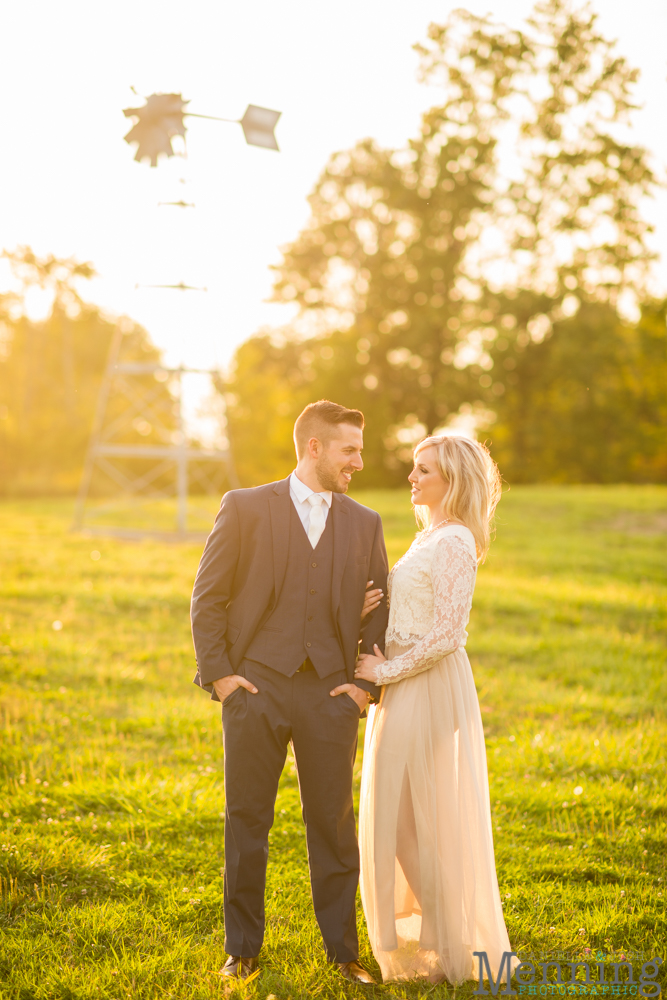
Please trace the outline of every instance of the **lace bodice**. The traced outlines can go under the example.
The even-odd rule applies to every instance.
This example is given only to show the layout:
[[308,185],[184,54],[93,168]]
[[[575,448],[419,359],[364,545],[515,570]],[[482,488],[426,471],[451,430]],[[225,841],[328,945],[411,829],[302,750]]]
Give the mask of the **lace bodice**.
[[445,525],[418,535],[408,551],[393,567],[388,580],[389,619],[385,646],[407,650],[379,665],[377,683],[381,685],[393,683],[428,669],[445,656],[466,643],[467,635],[465,630],[469,617],[476,577],[477,563],[474,539],[469,529],[461,525]]

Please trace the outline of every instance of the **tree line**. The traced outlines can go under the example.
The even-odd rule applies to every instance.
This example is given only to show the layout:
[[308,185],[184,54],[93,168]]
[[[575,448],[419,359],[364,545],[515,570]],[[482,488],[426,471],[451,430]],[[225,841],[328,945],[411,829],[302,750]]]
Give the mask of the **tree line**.
[[[576,317],[553,323],[541,340],[499,336],[492,348],[493,369],[476,365],[459,370],[450,367],[443,372],[435,405],[452,406],[454,428],[476,428],[478,438],[487,442],[507,481],[517,483],[667,483],[667,301],[644,303],[638,323],[622,322],[612,309],[595,305],[582,306]],[[427,412],[432,403],[416,377],[406,386],[400,375],[412,376],[415,369],[388,368],[386,383],[376,373],[381,367],[366,360],[368,337],[358,338],[354,330],[305,342],[280,342],[269,334],[250,339],[237,352],[230,421],[235,461],[241,484],[254,485],[286,475],[293,468],[292,422],[306,403],[318,398],[331,398],[347,406],[362,408],[366,418],[363,483],[368,486],[402,485],[411,466],[412,447],[420,438],[446,424],[440,415],[429,425]],[[486,370],[493,374],[491,400],[478,384]]]
[[[0,296],[0,492],[8,497],[75,493],[79,485],[99,393],[115,331],[120,325],[123,335],[123,360],[159,362],[160,353],[144,329],[127,318],[105,316],[97,307],[82,300],[76,284],[95,275],[91,265],[49,255],[40,259],[27,246],[6,254],[19,280],[19,292]],[[35,323],[26,317],[25,296],[34,287],[50,290],[54,299],[47,319]],[[138,418],[128,434],[128,442],[145,443],[155,440],[155,431]],[[119,416],[122,400],[109,400],[109,419]],[[173,406],[166,385],[162,389],[166,406]]]
[[[332,156],[310,195],[311,217],[276,266],[274,298],[292,305],[296,316],[283,330],[262,331],[237,348],[228,379],[219,386],[228,400],[229,433],[240,482],[249,486],[287,474],[293,465],[292,424],[306,402],[325,397],[363,410],[367,419],[364,485],[391,486],[403,482],[414,442],[442,427],[471,429],[487,442],[509,482],[667,482],[667,302],[647,293],[651,229],[638,208],[657,183],[648,152],[631,140],[634,71],[598,31],[595,14],[566,0],[538,2],[523,31],[458,10],[417,46],[423,82],[440,89],[441,100],[423,116],[417,136],[400,149],[385,149],[370,139]],[[13,258],[26,283],[53,283],[55,307],[47,322],[30,323],[13,297],[0,298],[0,475],[4,493],[72,491],[76,486],[114,323],[73,294],[75,279],[89,277],[90,265],[36,258],[24,249]],[[143,329],[124,319],[128,356],[157,359],[159,354]]]

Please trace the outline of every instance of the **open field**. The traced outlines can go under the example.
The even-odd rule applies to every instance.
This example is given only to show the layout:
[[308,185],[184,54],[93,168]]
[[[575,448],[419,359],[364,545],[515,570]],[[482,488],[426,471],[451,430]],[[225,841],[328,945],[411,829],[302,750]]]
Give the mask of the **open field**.
[[[194,670],[188,619],[189,593],[202,546],[83,538],[68,534],[71,503],[30,501],[0,504],[0,877],[0,997],[14,1000],[94,998],[207,998],[221,995],[222,940],[222,753],[218,707],[190,683]],[[525,487],[513,490],[501,500],[497,540],[479,576],[468,643],[486,726],[497,863],[511,941],[521,956],[596,953],[667,958],[667,639],[667,488]],[[305,848],[294,769],[288,762],[281,784],[273,832],[267,897],[268,929],[259,977],[235,993],[250,998],[377,997],[470,996],[472,984],[457,990],[409,983],[355,991],[326,966],[310,903]],[[357,493],[357,498],[382,512],[392,562],[404,551],[414,533],[407,493]],[[359,908],[363,960],[374,967]]]

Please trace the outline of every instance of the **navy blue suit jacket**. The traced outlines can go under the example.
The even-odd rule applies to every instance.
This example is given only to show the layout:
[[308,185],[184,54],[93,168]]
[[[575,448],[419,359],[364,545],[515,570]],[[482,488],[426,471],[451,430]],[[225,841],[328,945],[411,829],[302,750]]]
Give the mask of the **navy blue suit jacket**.
[[[191,620],[197,667],[195,683],[212,692],[213,699],[218,700],[211,682],[236,672],[252,639],[270,613],[283,584],[288,554],[291,498],[288,479],[254,488],[230,491],[224,497],[199,565],[191,601]],[[386,598],[361,624],[360,619],[367,579],[386,593],[388,569],[381,519],[377,513],[342,494],[334,493],[330,515],[333,519],[334,551],[332,578],[332,611],[349,680],[379,698],[379,689],[370,682],[353,679],[358,651],[372,653],[375,642],[383,650],[388,614]]]

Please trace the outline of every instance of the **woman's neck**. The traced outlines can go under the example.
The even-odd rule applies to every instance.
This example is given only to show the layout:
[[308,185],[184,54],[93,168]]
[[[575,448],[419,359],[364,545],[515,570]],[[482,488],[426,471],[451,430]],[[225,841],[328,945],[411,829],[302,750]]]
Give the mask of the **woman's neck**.
[[434,529],[440,525],[449,524],[454,524],[463,525],[463,522],[454,517],[444,514],[441,509],[437,508],[433,509],[429,508],[429,518],[428,529]]

